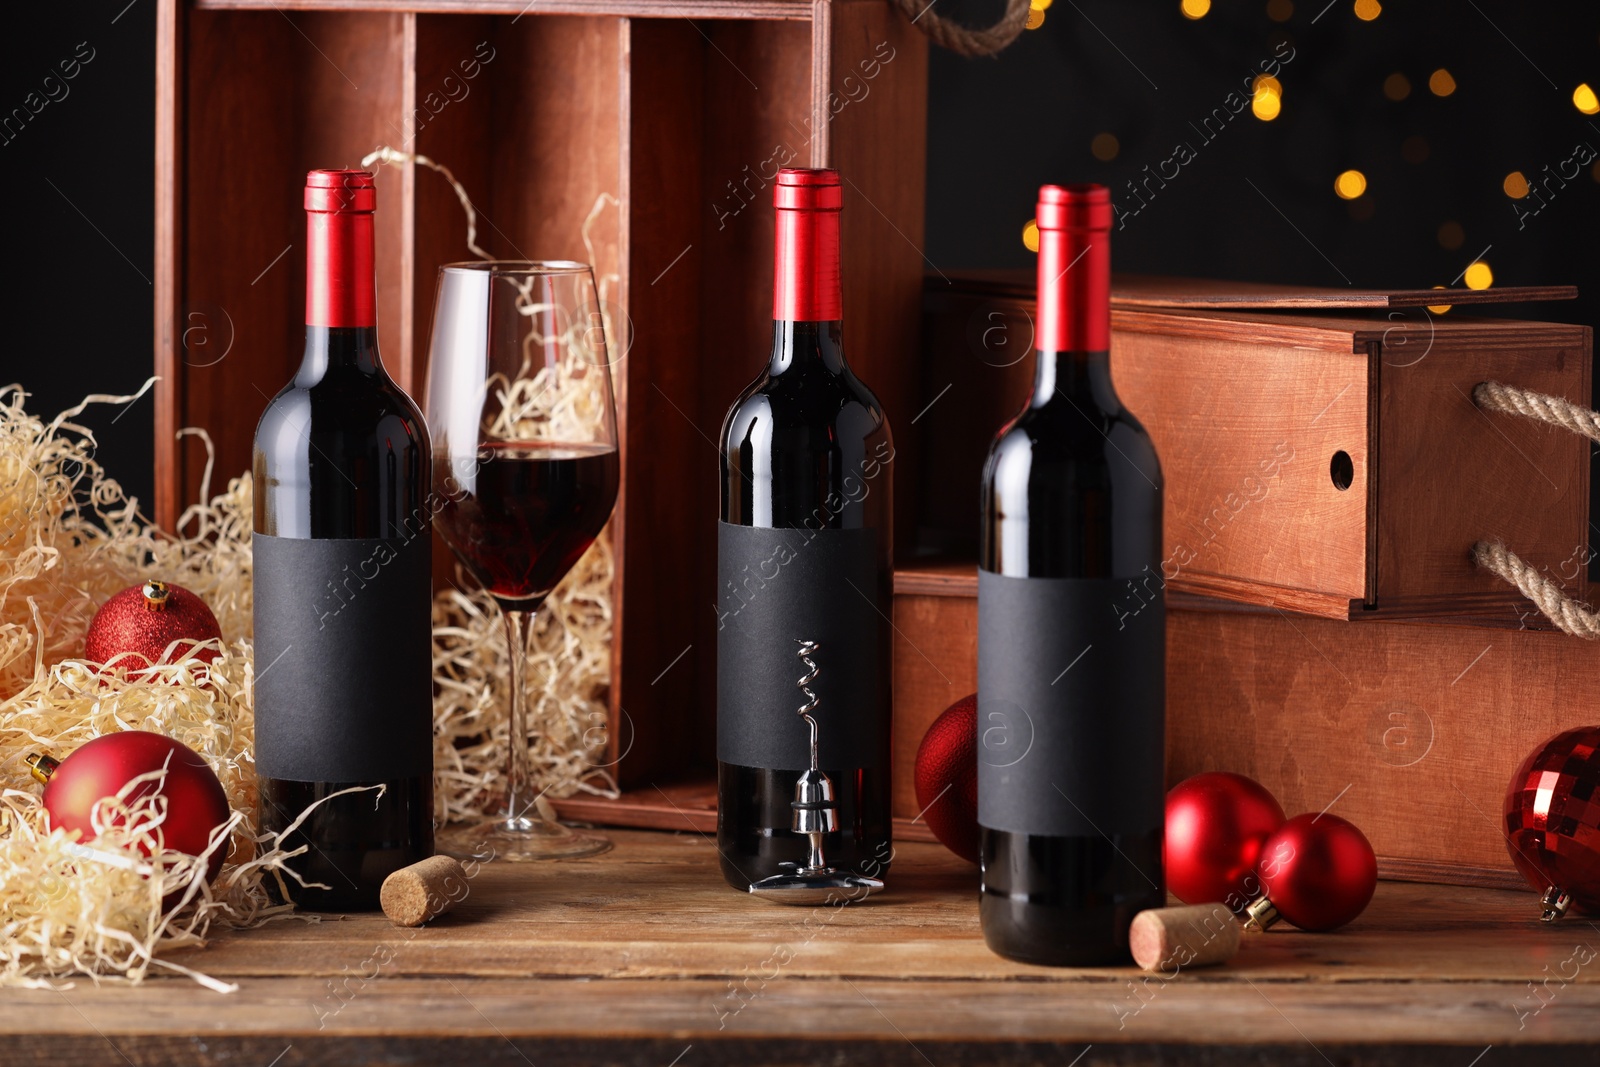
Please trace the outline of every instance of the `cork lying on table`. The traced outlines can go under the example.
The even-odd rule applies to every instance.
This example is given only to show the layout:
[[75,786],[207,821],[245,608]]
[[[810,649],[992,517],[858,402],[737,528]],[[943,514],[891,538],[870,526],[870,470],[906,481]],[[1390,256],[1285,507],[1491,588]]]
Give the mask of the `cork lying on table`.
[[437,855],[391,873],[381,885],[380,901],[384,914],[397,925],[411,927],[419,926],[449,911],[465,894],[467,883],[466,871],[453,857]]
[[1225,905],[1217,903],[1145,910],[1134,917],[1129,934],[1130,951],[1136,963],[1143,969],[1167,971],[1225,962],[1237,954],[1242,930],[1241,925]]

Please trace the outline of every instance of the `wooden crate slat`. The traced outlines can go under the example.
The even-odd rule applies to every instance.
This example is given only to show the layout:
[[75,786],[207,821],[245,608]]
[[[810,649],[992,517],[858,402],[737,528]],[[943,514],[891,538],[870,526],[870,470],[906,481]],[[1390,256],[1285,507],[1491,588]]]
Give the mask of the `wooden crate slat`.
[[401,11],[424,14],[565,15],[594,15],[615,17],[809,21],[813,16],[813,0],[632,0],[537,0],[536,8],[526,0],[333,0],[194,0],[196,9],[243,10]]

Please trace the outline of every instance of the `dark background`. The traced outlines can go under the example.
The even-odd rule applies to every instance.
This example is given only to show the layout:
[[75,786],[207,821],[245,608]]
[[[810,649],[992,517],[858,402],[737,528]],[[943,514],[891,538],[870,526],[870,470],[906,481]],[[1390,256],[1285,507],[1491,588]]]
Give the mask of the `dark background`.
[[[1515,169],[1535,180],[1585,142],[1600,150],[1600,122],[1573,107],[1572,90],[1583,81],[1600,89],[1600,5],[1574,0],[1533,4],[1488,0],[1386,5],[1372,22],[1356,18],[1351,0],[1295,0],[1286,21],[1271,18],[1266,0],[1220,0],[1198,21],[1183,17],[1177,0],[1053,0],[1043,22],[997,59],[966,59],[934,49],[930,80],[927,257],[941,270],[1030,265],[1021,234],[1041,182],[1097,181],[1109,184],[1119,205],[1133,206],[1125,185],[1189,141],[1198,155],[1114,236],[1119,270],[1335,285],[1418,287],[1452,283],[1477,255],[1491,265],[1496,285],[1575,282],[1586,294],[1575,303],[1507,309],[1520,316],[1593,323],[1600,308],[1594,235],[1600,232],[1600,184],[1587,167],[1522,228],[1501,183]],[[8,260],[0,383],[21,382],[33,395],[32,410],[52,414],[92,392],[133,392],[151,370],[154,0],[18,5],[0,42],[0,114],[8,113],[84,41],[95,51],[62,101],[49,103],[0,153]],[[101,462],[141,500],[150,500],[153,406],[148,396],[129,409],[92,409],[83,419],[99,436]],[[1267,123],[1244,111],[1208,144],[1191,129],[1286,39],[1296,52],[1282,74],[1283,113]],[[1352,203],[1333,194],[1334,177],[1350,167],[1366,174],[1369,191]],[[980,21],[994,13],[991,0],[940,0],[939,11]],[[1448,68],[1459,88],[1443,99],[1427,90],[1429,73]],[[1411,95],[1398,103],[1384,96],[1383,80],[1396,72],[1410,79]],[[1102,162],[1090,150],[1100,132],[1119,139],[1116,157]],[[1442,247],[1437,233],[1449,221],[1463,229],[1459,248]]]

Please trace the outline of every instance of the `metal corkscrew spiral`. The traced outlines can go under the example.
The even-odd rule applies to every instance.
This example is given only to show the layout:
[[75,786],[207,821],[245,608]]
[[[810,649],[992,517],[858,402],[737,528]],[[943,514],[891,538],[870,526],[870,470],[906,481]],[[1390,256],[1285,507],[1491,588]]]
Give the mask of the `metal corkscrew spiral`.
[[810,764],[813,771],[819,770],[818,750],[819,728],[814,713],[821,701],[809,686],[820,676],[821,670],[811,657],[821,648],[816,641],[799,640],[798,656],[808,669],[808,673],[798,679],[796,684],[809,701],[798,709],[798,714],[808,724],[810,732]]
[[760,880],[749,886],[750,893],[776,902],[792,904],[823,903],[861,898],[883,888],[882,881],[831,867],[824,856],[824,836],[839,829],[838,809],[832,780],[820,768],[819,749],[820,731],[817,714],[821,699],[811,687],[822,672],[815,659],[821,645],[813,640],[797,639],[797,655],[807,670],[795,683],[806,698],[797,713],[809,728],[809,768],[798,775],[792,807],[792,831],[807,836],[810,856],[805,864],[787,862],[781,865],[792,869]]

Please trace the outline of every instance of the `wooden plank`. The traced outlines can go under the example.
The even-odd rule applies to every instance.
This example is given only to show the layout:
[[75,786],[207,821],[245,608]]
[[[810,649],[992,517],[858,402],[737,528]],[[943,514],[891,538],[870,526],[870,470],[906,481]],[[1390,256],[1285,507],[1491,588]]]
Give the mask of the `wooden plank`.
[[1121,275],[1113,283],[1113,303],[1125,307],[1237,308],[1242,309],[1417,308],[1427,306],[1498,304],[1577,299],[1577,287],[1568,285],[1497,287],[1486,289],[1369,289],[1310,287],[1273,283]]
[[925,201],[927,38],[890,5],[878,3],[838,4],[817,0],[828,16],[827,70],[813,68],[813,164],[837,167],[845,190],[841,226],[845,352],[852,367],[883,404],[894,440],[894,547],[897,554],[909,554],[915,543],[919,462],[917,414],[921,369],[919,354]]
[[[717,788],[714,776],[680,783],[663,785],[653,783],[622,792],[617,798],[579,794],[551,800],[561,819],[603,826],[713,834],[717,825]],[[932,831],[916,817],[919,813],[912,809],[909,813],[893,818],[893,837],[896,842],[914,841],[931,842],[935,840]]]
[[1593,694],[1600,685],[1600,665],[1588,643],[1555,632],[1380,621],[1354,626],[1335,621],[1262,612],[1169,611],[1168,620],[1168,781],[1205,770],[1232,770],[1255,777],[1276,794],[1288,812],[1319,811],[1338,797],[1334,810],[1362,827],[1380,855],[1448,867],[1453,880],[1478,880],[1477,869],[1510,871],[1500,820],[1503,792],[1519,760],[1549,735],[1592,719]]
[[[694,416],[707,340],[701,303],[705,255],[702,212],[708,185],[699,148],[707,134],[707,63],[723,64],[698,28],[688,20],[628,21],[625,197],[628,238],[625,276],[630,317],[650,326],[636,334],[635,347],[615,369],[623,411],[621,524],[617,526],[620,602],[614,640],[614,717],[617,741],[632,740],[616,772],[624,786],[640,789],[644,802],[658,806],[649,816],[633,809],[622,814],[668,828],[683,825],[653,787],[687,775],[712,775],[710,722],[715,690],[706,643],[715,641],[704,619],[711,618],[710,526],[716,514],[716,422]],[[662,471],[699,471],[693,479],[662,477]]]
[[1479,409],[1470,398],[1476,384],[1487,379],[1566,398],[1586,407],[1591,403],[1591,330],[1584,326],[1499,327],[1488,340],[1474,327],[1467,336],[1458,329],[1409,316],[1388,333],[1377,365],[1382,469],[1377,480],[1376,603],[1381,614],[1459,613],[1470,596],[1477,611],[1508,613],[1530,606],[1515,589],[1470,562],[1472,544],[1498,537],[1581,599],[1587,595],[1590,443],[1563,429]]
[[[403,16],[383,13],[303,12],[290,15],[268,12],[189,12],[182,76],[183,139],[182,313],[209,329],[208,348],[183,352],[181,407],[158,435],[191,425],[206,429],[216,445],[216,471],[224,478],[250,468],[255,415],[289,379],[303,351],[304,265],[303,174],[314,167],[355,167],[368,151],[391,138],[390,126],[400,113],[405,65]],[[379,173],[376,229],[378,325],[385,347],[400,343],[402,196],[398,176]],[[158,475],[172,481],[172,499],[185,503],[196,500],[205,456],[200,442],[190,440]],[[245,204],[249,224],[233,225]]]
[[973,559],[932,558],[903,561],[897,565],[894,578],[894,590],[896,594],[938,596],[975,597],[977,588],[977,566]]
[[154,372],[160,379],[154,391],[154,418],[155,520],[162,529],[173,530],[185,502],[180,496],[181,478],[175,433],[180,427],[183,382],[180,353],[185,328],[180,301],[184,286],[181,250],[183,239],[183,48],[185,20],[178,0],[160,0],[156,16],[156,61],[154,217]]
[[896,593],[894,600],[893,678],[894,710],[892,736],[892,813],[908,820],[922,812],[915,794],[913,775],[917,750],[929,726],[949,705],[976,690],[977,664],[977,620],[975,595],[969,599],[941,593],[930,595]]
[[[1292,609],[1346,617],[1352,601],[1369,600],[1369,461],[1373,454],[1367,397],[1374,358],[1338,323],[1326,326],[1304,318],[1239,322],[1126,312],[1114,313],[1112,373],[1120,399],[1147,428],[1161,458],[1165,485],[1164,555],[1161,578],[1185,586],[1200,582],[1205,592],[1256,599],[1268,595]],[[1341,451],[1353,460],[1352,481],[1343,492],[1329,479],[1328,458]]]
[[[538,15],[594,15],[614,17],[808,21],[812,16],[812,0],[537,0]],[[521,16],[530,13],[529,0],[195,0],[196,8],[221,10],[396,11],[436,14],[487,14]]]
[[1309,935],[1284,927],[1246,938],[1239,957],[1226,966],[1152,976],[1127,967],[1046,969],[1002,960],[984,947],[975,914],[976,871],[934,845],[899,844],[887,892],[864,903],[808,909],[775,907],[730,891],[719,878],[714,844],[703,836],[623,832],[612,853],[584,861],[480,867],[456,911],[425,928],[400,930],[374,914],[317,923],[283,922],[215,938],[210,947],[174,958],[241,984],[228,998],[202,993],[182,978],[156,978],[136,988],[79,984],[67,992],[8,990],[0,994],[0,1038],[19,1062],[159,1064],[469,1062],[477,1064],[684,1063],[1113,1063],[1468,1064],[1492,1045],[1495,1063],[1591,1063],[1600,1032],[1600,982],[1589,922],[1539,923],[1535,893],[1381,883],[1369,910],[1341,932]]
[[[1118,273],[1113,275],[1112,300],[1113,307],[1149,309],[1168,308],[1199,309],[1380,309],[1538,302],[1577,299],[1578,287],[1567,285],[1494,287],[1489,289],[1370,289],[1303,286],[1290,284]],[[1030,269],[963,270],[959,282],[965,290],[1033,301],[1036,277]]]

